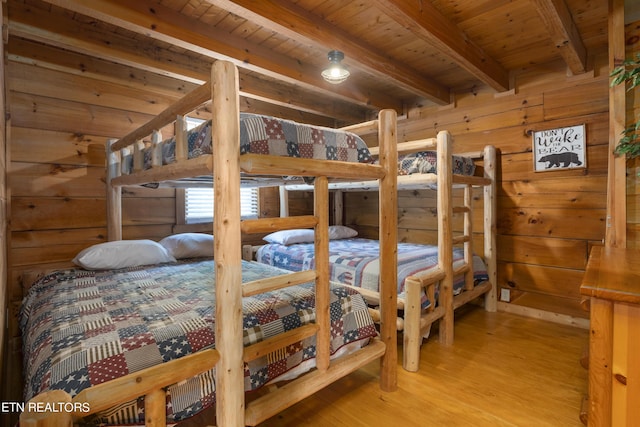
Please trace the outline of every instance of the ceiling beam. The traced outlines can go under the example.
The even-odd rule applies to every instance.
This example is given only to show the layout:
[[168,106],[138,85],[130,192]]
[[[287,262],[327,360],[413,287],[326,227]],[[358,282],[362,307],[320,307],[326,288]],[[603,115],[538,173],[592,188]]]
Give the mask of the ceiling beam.
[[586,63],[587,53],[577,28],[573,20],[571,13],[564,0],[531,0],[536,8],[550,35],[552,41],[574,75],[586,72]]
[[382,0],[373,0],[373,3],[394,20],[411,31],[418,37],[432,45],[451,58],[460,66],[489,86],[498,91],[505,91],[509,89],[509,74],[498,62],[488,55],[451,21],[436,9],[430,1]]
[[440,105],[450,104],[450,89],[424,77],[421,72],[396,61],[380,53],[379,50],[359,40],[340,28],[322,19],[318,16],[287,0],[206,0],[207,2],[257,24],[267,29],[286,36],[297,41],[330,50],[337,49],[343,51],[348,59],[344,61],[383,79],[389,80],[409,91]]
[[[210,75],[210,62],[166,50],[153,51],[153,58],[137,42],[116,34],[104,32],[94,26],[73,21],[70,17],[55,15],[43,10],[17,6],[12,8],[8,29],[11,37],[8,47],[9,58],[16,61],[26,62],[81,75],[93,74],[96,78],[113,80],[113,67],[106,63],[110,61],[126,68],[117,72],[118,77],[112,82],[122,84],[136,84],[131,75],[146,73],[157,74],[174,80],[174,96],[187,92],[197,85],[202,84]],[[348,121],[361,121],[371,109],[360,107],[328,97],[320,97],[298,91],[289,85],[264,80],[251,73],[241,71],[241,96],[321,116]],[[137,84],[150,84],[148,76]],[[68,52],[61,53],[58,48],[64,49]],[[164,80],[163,86],[171,86]]]
[[329,86],[320,76],[316,67],[286,56],[275,53],[269,49],[222,31],[179,13],[150,0],[137,0],[133,2],[129,0],[44,0],[47,2],[63,8],[173,45],[214,59],[224,59],[233,62],[240,68],[256,72],[316,93],[320,96],[327,97],[353,103],[371,109],[393,108],[397,111],[403,110],[401,101],[382,94],[358,88],[352,85]]

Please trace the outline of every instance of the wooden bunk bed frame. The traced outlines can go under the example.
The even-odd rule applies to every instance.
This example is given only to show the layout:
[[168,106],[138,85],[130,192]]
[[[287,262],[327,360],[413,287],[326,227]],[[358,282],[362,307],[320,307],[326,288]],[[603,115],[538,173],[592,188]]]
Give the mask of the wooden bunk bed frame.
[[[410,276],[405,283],[405,299],[398,298],[398,309],[404,312],[403,316],[397,318],[397,329],[403,332],[403,369],[414,372],[419,369],[420,350],[423,339],[428,334],[433,323],[439,319],[439,341],[446,345],[452,344],[454,339],[454,310],[484,294],[484,306],[487,311],[495,312],[497,308],[496,281],[497,277],[495,232],[496,228],[496,151],[494,146],[488,145],[482,151],[462,153],[456,155],[482,161],[481,175],[471,176],[455,174],[452,163],[453,154],[453,139],[448,131],[440,131],[437,137],[398,143],[398,155],[433,150],[437,152],[437,174],[417,174],[398,176],[397,190],[425,190],[435,185],[437,194],[438,266],[425,274]],[[473,245],[472,208],[472,192],[474,187],[481,187],[483,191],[483,234],[484,240],[483,259],[487,267],[488,280],[475,286],[472,268]],[[377,182],[370,181],[331,182],[329,189],[335,190],[334,207],[334,223],[341,224],[344,191],[377,191]],[[288,191],[310,191],[310,187],[304,183],[280,186],[281,205],[281,216],[288,216]],[[425,312],[421,307],[421,294],[423,287],[430,302],[435,300],[435,285],[440,282],[439,304],[432,304]],[[464,262],[454,269],[452,253],[453,247],[461,244],[464,249]],[[465,276],[464,292],[454,296],[453,289],[453,278],[461,274]],[[368,133],[375,129],[375,122],[364,124],[342,128],[354,132]],[[454,233],[452,222],[454,214],[461,214],[464,218],[462,233]],[[381,298],[377,292],[357,288],[372,304],[377,304]],[[462,205],[454,205],[454,188],[463,188]],[[259,246],[245,248],[245,258],[250,259]],[[376,319],[380,317],[378,310],[372,309],[372,316]],[[378,154],[378,147],[370,147],[372,155]]]
[[[396,188],[396,113],[391,110],[382,111],[377,122],[380,140],[380,161],[378,165],[248,154],[239,155],[239,81],[236,65],[226,61],[217,61],[212,66],[211,81],[196,89],[146,124],[117,141],[112,141],[107,149],[107,181],[108,239],[122,239],[121,187],[152,182],[180,180],[196,176],[212,176],[215,193],[213,232],[215,236],[214,251],[216,278],[216,348],[200,352],[88,388],[73,398],[63,391],[53,390],[34,397],[32,402],[88,402],[91,412],[24,412],[20,418],[21,426],[70,426],[73,420],[140,396],[145,396],[146,425],[161,426],[166,424],[164,387],[216,366],[216,424],[224,427],[255,425],[376,359],[380,359],[380,387],[384,392],[397,389],[396,290],[397,193]],[[330,324],[329,319],[328,233],[328,178],[360,179],[364,176],[379,180],[380,204],[380,238],[384,261],[381,266],[382,271],[381,312],[379,338],[352,354],[329,361]],[[310,281],[316,282],[316,323],[248,347],[243,347],[242,312],[242,295],[251,295]],[[289,274],[242,284],[242,254],[241,233],[257,233],[298,227],[314,227],[318,263],[315,271]],[[277,219],[268,218],[240,221],[240,173],[264,176],[315,176],[314,215]],[[164,167],[154,161],[154,168],[142,171],[139,162],[141,139],[175,120],[176,116],[189,113],[208,100],[212,101],[212,124],[213,154],[187,160],[184,132],[176,131],[177,161]],[[316,368],[245,405],[243,364],[273,350],[315,334],[317,342]],[[135,174],[120,176],[119,151],[133,146]]]

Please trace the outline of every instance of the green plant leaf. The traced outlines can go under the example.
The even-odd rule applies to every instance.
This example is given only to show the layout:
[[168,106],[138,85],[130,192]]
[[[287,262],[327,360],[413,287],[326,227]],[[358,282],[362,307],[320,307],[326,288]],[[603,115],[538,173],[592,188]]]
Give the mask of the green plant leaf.
[[[631,91],[640,86],[640,52],[637,52],[634,58],[628,58],[623,61],[621,66],[616,67],[611,71],[610,76],[612,78],[611,87],[622,84],[627,86],[627,91]],[[640,121],[628,126],[622,133],[615,150],[615,153],[631,158],[640,156]]]

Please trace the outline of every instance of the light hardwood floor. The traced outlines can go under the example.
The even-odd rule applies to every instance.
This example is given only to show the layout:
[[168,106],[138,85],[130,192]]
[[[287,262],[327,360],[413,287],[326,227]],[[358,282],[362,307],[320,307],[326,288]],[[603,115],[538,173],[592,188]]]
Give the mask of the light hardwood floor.
[[[587,389],[587,371],[580,364],[580,357],[588,342],[588,330],[505,313],[487,313],[480,307],[468,305],[456,311],[455,343],[447,348],[437,342],[437,328],[422,348],[420,370],[416,373],[405,372],[401,367],[401,352],[398,367],[398,391],[391,393],[381,392],[378,385],[378,362],[373,363],[326,388],[262,423],[258,427],[404,427],[459,426],[582,427],[579,418],[581,403]],[[183,427],[198,427],[210,425],[215,412],[213,408],[179,425]]]
[[505,313],[486,313],[480,308],[474,307],[457,314],[454,345],[449,347],[440,346],[435,334],[423,345],[421,367],[418,373],[403,372],[399,364],[398,391],[393,393],[380,392],[377,382],[378,365],[374,363],[262,423],[259,427],[340,426],[558,426],[580,426],[579,413],[582,398],[587,389],[587,372],[579,363],[580,356],[588,341],[588,330],[581,329]]

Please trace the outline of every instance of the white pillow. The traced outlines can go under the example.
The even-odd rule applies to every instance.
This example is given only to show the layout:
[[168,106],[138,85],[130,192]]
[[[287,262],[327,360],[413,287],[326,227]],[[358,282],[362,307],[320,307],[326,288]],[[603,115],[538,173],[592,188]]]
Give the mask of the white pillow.
[[349,238],[357,236],[357,231],[349,227],[340,225],[334,225],[329,227],[329,239],[332,240],[342,239]]
[[[275,243],[283,245],[289,245],[297,243],[310,243],[314,242],[314,230],[310,229],[293,229],[289,230],[284,230],[272,233],[262,238],[269,243]],[[357,231],[349,227],[340,225],[334,225],[329,227],[329,239],[332,240],[343,239],[357,236]]]
[[276,232],[269,234],[262,239],[270,243],[275,243],[283,245],[289,245],[297,243],[310,243],[314,242],[314,229],[292,229],[290,230],[284,230]]
[[144,239],[142,240],[127,240],[113,241],[97,244],[80,251],[72,261],[77,265],[86,269],[94,270],[101,269],[117,269],[142,265],[156,264],[168,262],[174,262],[177,260],[168,253],[164,247],[158,243],[151,240]]
[[201,257],[213,257],[213,235],[202,233],[179,233],[163,238],[159,243],[172,255],[177,259]]

